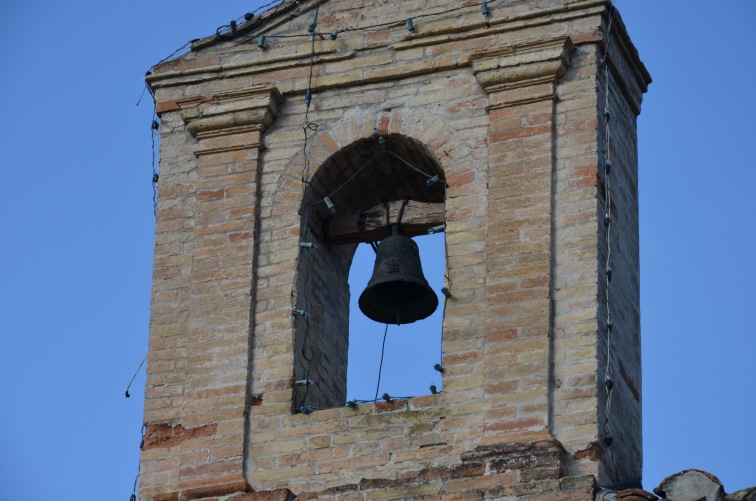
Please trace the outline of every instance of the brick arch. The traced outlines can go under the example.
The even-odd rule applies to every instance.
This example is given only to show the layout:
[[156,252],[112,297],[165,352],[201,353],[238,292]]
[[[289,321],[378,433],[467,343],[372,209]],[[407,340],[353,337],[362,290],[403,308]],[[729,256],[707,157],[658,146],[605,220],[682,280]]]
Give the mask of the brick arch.
[[[308,155],[311,168],[309,181],[319,169],[332,155],[358,141],[370,139],[376,133],[391,136],[404,136],[415,140],[424,146],[441,168],[448,180],[471,169],[471,151],[456,129],[442,117],[420,109],[396,109],[388,112],[363,112],[359,110],[348,113],[331,127],[318,130],[308,140]],[[301,192],[301,181],[305,155],[300,151],[287,165],[279,181],[278,189],[273,203],[274,208],[280,204],[290,203],[292,188]]]

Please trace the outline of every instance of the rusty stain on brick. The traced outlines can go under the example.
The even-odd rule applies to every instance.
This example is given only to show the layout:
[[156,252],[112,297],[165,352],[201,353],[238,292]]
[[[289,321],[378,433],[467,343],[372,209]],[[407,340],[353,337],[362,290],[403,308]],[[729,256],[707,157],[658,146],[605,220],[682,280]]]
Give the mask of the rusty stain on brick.
[[288,489],[277,489],[277,490],[254,492],[245,493],[233,496],[227,499],[227,501],[290,501],[296,499],[296,496]]
[[463,461],[467,461],[501,457],[506,456],[520,456],[524,454],[531,454],[543,451],[554,451],[562,454],[566,452],[561,443],[555,439],[549,439],[540,441],[524,442],[505,443],[487,446],[479,446],[475,450],[466,452],[460,455]]
[[143,450],[172,447],[179,445],[185,441],[193,438],[210,436],[215,434],[217,429],[217,424],[210,424],[194,428],[186,429],[180,424],[175,426],[167,424],[160,424],[158,425],[148,425],[145,434],[144,445]]
[[168,493],[158,494],[153,497],[153,501],[179,501],[179,493],[177,492],[170,492],[172,493]]
[[[217,478],[216,483],[212,483],[212,478],[205,478],[204,481],[210,480],[209,485],[182,490],[179,495],[179,501],[187,501],[200,500],[211,501],[209,498],[215,499],[222,496],[239,493],[246,493],[252,490],[248,484],[244,481],[233,480],[227,481]],[[279,499],[265,497],[262,499],[268,500]]]
[[576,460],[587,459],[594,460],[603,459],[604,455],[603,450],[597,442],[593,442],[586,448],[578,451],[573,454],[573,458]]
[[376,412],[388,412],[396,410],[405,408],[407,405],[407,400],[401,399],[394,399],[387,402],[376,402],[375,405]]
[[401,477],[403,479],[414,479],[425,480],[438,479],[459,478],[480,476],[486,473],[486,463],[467,463],[449,467],[437,467],[416,471],[405,472]]

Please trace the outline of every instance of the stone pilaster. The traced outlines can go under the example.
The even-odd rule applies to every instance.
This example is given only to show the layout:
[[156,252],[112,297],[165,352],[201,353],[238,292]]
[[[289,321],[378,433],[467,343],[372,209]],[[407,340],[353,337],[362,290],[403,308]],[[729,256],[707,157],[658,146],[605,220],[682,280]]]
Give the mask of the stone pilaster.
[[[185,352],[183,394],[178,418],[169,423],[147,423],[145,447],[148,456],[160,462],[159,449],[170,447],[174,471],[173,485],[159,484],[160,494],[167,499],[193,499],[250,490],[243,472],[247,405],[249,383],[252,315],[259,220],[260,153],[263,148],[262,135],[275,118],[282,98],[274,87],[258,87],[209,97],[197,97],[162,103],[157,107],[160,112],[178,111],[188,131],[195,139],[196,172],[193,178],[196,191],[191,201],[193,228],[188,292],[185,298],[185,329],[182,333]],[[142,493],[151,493],[148,474],[143,481]],[[149,471],[154,466],[145,460],[142,465]]]
[[488,303],[485,318],[485,418],[484,443],[541,439],[549,436],[550,340],[551,323],[550,294],[552,267],[552,181],[554,169],[554,154],[556,81],[566,73],[574,47],[568,37],[529,45],[503,48],[477,54],[472,57],[472,68],[480,84],[489,95],[489,134],[487,262],[485,296]]

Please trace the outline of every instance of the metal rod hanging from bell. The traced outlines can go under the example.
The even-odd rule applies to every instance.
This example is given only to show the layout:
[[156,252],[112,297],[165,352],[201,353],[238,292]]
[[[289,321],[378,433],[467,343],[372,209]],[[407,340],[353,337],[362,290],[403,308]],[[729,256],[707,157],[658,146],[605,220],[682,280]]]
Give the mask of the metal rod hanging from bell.
[[392,225],[392,236],[384,238],[377,249],[376,258],[373,274],[366,288],[362,293],[358,303],[361,310],[367,317],[377,322],[388,324],[407,324],[429,317],[438,307],[438,298],[423,275],[417,244],[410,238],[400,234],[398,225]]

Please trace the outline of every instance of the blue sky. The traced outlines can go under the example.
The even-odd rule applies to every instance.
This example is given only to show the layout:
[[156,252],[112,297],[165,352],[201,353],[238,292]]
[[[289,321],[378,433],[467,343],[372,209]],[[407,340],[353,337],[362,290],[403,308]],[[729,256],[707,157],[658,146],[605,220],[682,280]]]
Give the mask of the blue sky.
[[[0,181],[0,336],[4,354],[0,370],[0,499],[117,500],[128,500],[137,468],[145,372],[139,371],[128,400],[123,392],[146,351],[154,222],[152,211],[150,122],[152,113],[149,97],[136,107],[146,70],[189,40],[206,34],[264,3],[255,1],[181,2],[174,0],[118,2],[28,0],[0,2],[0,94],[2,98]],[[728,492],[756,485],[756,435],[752,429],[756,412],[756,330],[751,316],[756,298],[753,259],[756,242],[756,176],[753,155],[756,75],[754,66],[756,3],[750,1],[615,0],[653,80],[639,117],[645,489],[650,490],[665,476],[689,467],[701,468],[719,476]],[[424,392],[434,373],[417,376]],[[386,389],[391,389],[391,367],[384,368]],[[374,393],[373,374],[365,391]]]

